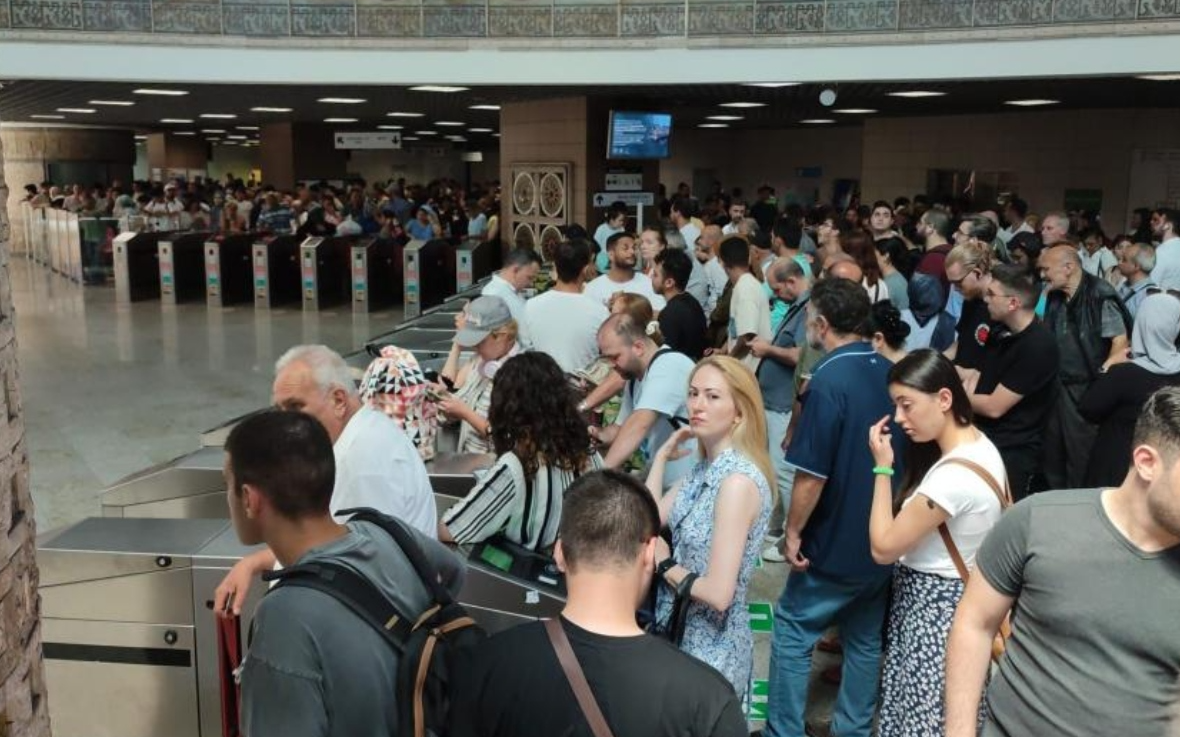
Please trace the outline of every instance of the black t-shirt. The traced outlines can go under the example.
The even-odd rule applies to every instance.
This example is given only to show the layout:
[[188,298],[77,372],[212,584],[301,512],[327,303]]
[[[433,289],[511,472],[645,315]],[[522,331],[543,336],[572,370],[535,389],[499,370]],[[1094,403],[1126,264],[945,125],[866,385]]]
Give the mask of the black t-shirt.
[[706,336],[707,324],[703,309],[697,299],[686,291],[669,300],[659,314],[658,320],[664,344],[696,361],[701,359],[707,346]]
[[1000,418],[991,419],[976,414],[976,424],[1000,450],[1018,448],[1040,448],[1048,414],[1056,399],[1056,378],[1059,366],[1058,348],[1054,337],[1039,320],[1035,320],[1020,333],[1009,333],[1002,327],[993,332],[984,354],[975,394],[990,394],[1001,384],[1023,398]]
[[984,350],[989,335],[998,328],[991,322],[986,303],[983,299],[970,299],[963,302],[960,318],[956,328],[957,342],[955,365],[970,369],[979,369],[982,365]]
[[[749,737],[740,706],[728,681],[717,671],[655,636],[611,637],[585,631],[563,618],[561,622],[598,704],[615,737]],[[453,737],[593,737],[541,622],[521,625],[491,637],[471,654],[457,676],[451,712]]]

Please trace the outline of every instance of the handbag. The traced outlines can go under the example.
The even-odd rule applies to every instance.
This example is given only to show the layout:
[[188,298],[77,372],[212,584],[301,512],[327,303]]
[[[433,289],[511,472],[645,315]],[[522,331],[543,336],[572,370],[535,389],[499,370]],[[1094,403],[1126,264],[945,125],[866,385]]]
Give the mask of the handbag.
[[[977,463],[964,458],[948,458],[941,463],[958,465],[968,468],[981,478],[992,490],[999,500],[1002,511],[1011,506],[1012,502],[1006,479],[1003,489],[991,473]],[[969,571],[951,535],[946,522],[939,525],[938,531],[961,578],[965,585],[969,579]],[[991,658],[993,662],[998,662],[1006,649],[1007,640],[1011,636],[1010,613],[1005,616],[993,641]]]
[[694,573],[689,572],[677,587],[668,621],[662,624],[654,620],[649,628],[649,633],[662,638],[679,647],[683,639],[691,597],[691,590],[698,576]]
[[569,684],[573,691],[580,708],[590,727],[594,737],[613,737],[613,734],[595,698],[561,624],[558,619],[549,619],[544,621],[546,632]]

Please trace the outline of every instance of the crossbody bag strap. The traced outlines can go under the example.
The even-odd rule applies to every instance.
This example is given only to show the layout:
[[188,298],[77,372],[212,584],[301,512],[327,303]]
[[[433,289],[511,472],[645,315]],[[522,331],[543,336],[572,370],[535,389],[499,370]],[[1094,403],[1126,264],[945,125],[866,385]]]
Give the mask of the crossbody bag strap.
[[[999,501],[1002,510],[1011,505],[1011,498],[1006,479],[1004,487],[1001,487],[992,474],[980,464],[965,458],[951,457],[940,461],[939,465],[948,464],[960,465],[972,471],[989,486]],[[947,525],[944,521],[939,525],[938,530],[957,571],[965,583],[969,578],[969,572],[964,560],[955,543]]]
[[574,693],[580,708],[590,727],[594,737],[613,737],[613,734],[596,700],[559,619],[546,619],[544,625],[549,639],[553,647],[563,671]]

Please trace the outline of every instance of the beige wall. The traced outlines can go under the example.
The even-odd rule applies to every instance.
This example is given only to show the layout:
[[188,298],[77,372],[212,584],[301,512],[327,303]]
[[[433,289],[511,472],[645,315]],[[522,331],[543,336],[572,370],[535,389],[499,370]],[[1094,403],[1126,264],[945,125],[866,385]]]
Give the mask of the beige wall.
[[[588,151],[587,111],[588,101],[583,96],[540,101],[504,104],[501,111],[500,177],[504,191],[502,219],[505,225],[501,230],[507,235],[506,226],[510,219],[511,197],[511,166],[518,162],[555,163],[571,163],[572,218],[574,222],[586,224],[589,200],[586,171]],[[601,158],[606,154],[604,150],[594,155]]]
[[[227,173],[231,173],[237,178],[247,180],[250,171],[260,166],[261,155],[258,147],[228,146],[213,144],[212,149],[212,156],[208,163],[207,172],[210,179],[223,182]],[[263,171],[264,178],[267,173]]]
[[[451,178],[461,183],[465,182],[467,165],[460,160],[461,152],[457,149],[448,149],[442,156],[436,155],[426,148],[414,147],[400,150],[377,150],[353,151],[346,166],[349,174],[364,178],[368,183],[381,182],[404,177],[408,183],[425,184],[436,179]],[[483,151],[484,161],[470,165],[472,184],[479,184],[500,178],[499,150],[494,148]]]

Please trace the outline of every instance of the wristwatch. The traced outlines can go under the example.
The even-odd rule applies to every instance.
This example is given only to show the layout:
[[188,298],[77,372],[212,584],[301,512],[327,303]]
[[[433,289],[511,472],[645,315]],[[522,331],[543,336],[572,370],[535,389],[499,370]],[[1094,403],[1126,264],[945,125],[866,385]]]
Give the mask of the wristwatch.
[[661,562],[656,566],[655,573],[658,578],[663,579],[668,571],[672,568],[677,565],[677,561],[675,561],[673,557],[670,556]]

